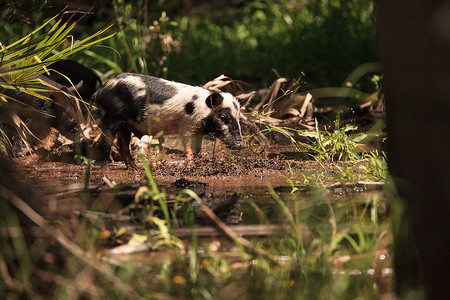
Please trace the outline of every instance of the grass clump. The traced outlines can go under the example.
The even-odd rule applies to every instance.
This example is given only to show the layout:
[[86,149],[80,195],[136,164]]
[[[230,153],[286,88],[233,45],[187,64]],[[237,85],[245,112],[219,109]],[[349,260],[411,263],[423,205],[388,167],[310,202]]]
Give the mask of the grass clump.
[[309,149],[313,153],[309,154],[317,161],[329,161],[342,160],[346,161],[359,159],[361,157],[358,153],[356,143],[362,140],[366,137],[365,134],[358,134],[354,136],[348,135],[348,132],[356,130],[357,126],[349,124],[340,127],[340,119],[339,115],[334,124],[334,130],[331,132],[327,131],[326,127],[324,131],[319,131],[318,125],[316,120],[316,131],[305,131],[301,133],[303,136],[314,139],[311,144],[302,143],[302,145]]

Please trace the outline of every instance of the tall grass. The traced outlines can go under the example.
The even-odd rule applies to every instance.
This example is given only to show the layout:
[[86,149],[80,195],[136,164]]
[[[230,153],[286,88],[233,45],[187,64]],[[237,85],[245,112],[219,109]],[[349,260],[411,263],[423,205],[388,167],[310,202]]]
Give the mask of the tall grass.
[[[115,39],[110,39],[108,43],[109,48],[98,48],[94,50],[84,51],[84,54],[94,59],[91,63],[93,67],[100,71],[102,80],[108,79],[115,75],[126,72],[131,72],[145,74],[150,74],[154,76],[166,78],[168,74],[167,64],[172,52],[179,48],[180,42],[174,38],[174,34],[177,30],[178,23],[169,18],[165,11],[161,11],[159,16],[155,19],[151,19],[152,5],[147,1],[138,1],[134,4],[115,0],[113,3],[114,13],[111,17],[117,20],[118,32]],[[86,57],[80,57],[81,61],[85,61]],[[105,72],[105,66],[109,67]]]
[[[180,52],[173,53],[168,66],[170,77],[179,80],[187,78],[194,82],[204,82],[218,75],[217,70],[234,78],[240,78],[267,87],[276,77],[271,69],[276,69],[283,77],[294,78],[302,71],[306,74],[308,84],[305,88],[321,86],[340,86],[347,74],[360,64],[370,61],[376,61],[375,32],[373,17],[373,2],[364,0],[348,1],[326,0],[328,1],[306,1],[302,3],[295,1],[251,1],[239,8],[225,8],[209,13],[197,10],[176,20],[179,24],[180,34],[183,39],[183,46]],[[183,74],[177,71],[183,69]]]

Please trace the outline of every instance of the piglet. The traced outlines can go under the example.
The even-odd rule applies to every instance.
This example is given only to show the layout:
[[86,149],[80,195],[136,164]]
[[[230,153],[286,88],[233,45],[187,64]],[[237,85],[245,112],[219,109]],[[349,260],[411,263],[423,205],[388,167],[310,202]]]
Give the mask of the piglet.
[[231,149],[241,148],[243,144],[239,120],[240,108],[250,100],[252,95],[247,94],[243,97],[235,97],[229,93],[212,91],[199,87],[139,74],[125,73],[112,78],[93,95],[91,101],[99,107],[101,118],[101,128],[104,134],[101,141],[101,148],[106,156],[109,152],[113,141],[117,134],[117,144],[121,157],[129,167],[135,167],[129,148],[131,132],[139,138],[146,134],[155,135],[161,132],[165,134],[178,134],[182,140],[188,161],[192,158],[193,152],[200,152],[203,135],[210,135],[219,139]]

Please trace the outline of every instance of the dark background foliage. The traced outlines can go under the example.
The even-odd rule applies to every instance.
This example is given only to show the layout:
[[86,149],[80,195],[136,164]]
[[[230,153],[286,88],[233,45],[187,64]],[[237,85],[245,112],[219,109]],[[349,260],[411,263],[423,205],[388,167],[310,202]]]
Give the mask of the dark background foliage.
[[76,54],[72,58],[100,72],[104,79],[121,72],[140,72],[194,84],[201,84],[223,73],[235,79],[247,81],[258,87],[267,87],[278,76],[293,78],[302,77],[305,82],[303,89],[328,86],[340,86],[348,74],[360,64],[377,60],[375,34],[374,6],[371,0],[347,0],[295,1],[290,0],[216,1],[190,0],[142,1],[105,0],[83,1],[59,1],[28,0],[24,1],[10,1],[1,8],[0,34],[2,43],[7,45],[28,33],[48,18],[55,15],[67,5],[69,9],[88,9],[94,5],[93,13],[82,20],[76,27],[74,33],[75,40],[79,40],[100,29],[110,22],[116,22],[116,28],[120,33],[102,44],[108,47],[94,47],[90,49],[96,56],[84,53]]

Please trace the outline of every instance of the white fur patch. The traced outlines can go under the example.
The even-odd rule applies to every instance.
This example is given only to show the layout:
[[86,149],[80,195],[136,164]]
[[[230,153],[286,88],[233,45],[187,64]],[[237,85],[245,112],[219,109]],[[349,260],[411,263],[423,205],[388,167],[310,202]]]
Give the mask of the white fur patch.
[[112,89],[120,82],[133,87],[134,93],[134,97],[144,97],[146,94],[147,90],[147,86],[143,79],[141,77],[130,74],[130,75],[125,76],[117,78],[117,77],[111,79],[104,85],[107,87],[111,89]]
[[135,89],[144,89],[144,91],[147,87],[146,83],[142,79],[141,77],[132,75],[127,75],[129,76],[122,77],[121,80],[130,85],[134,86]]

